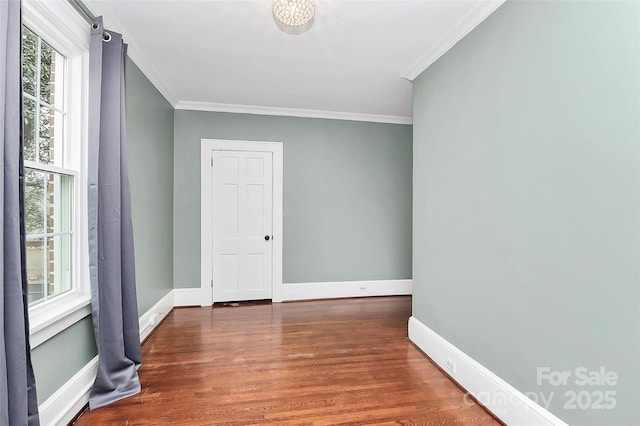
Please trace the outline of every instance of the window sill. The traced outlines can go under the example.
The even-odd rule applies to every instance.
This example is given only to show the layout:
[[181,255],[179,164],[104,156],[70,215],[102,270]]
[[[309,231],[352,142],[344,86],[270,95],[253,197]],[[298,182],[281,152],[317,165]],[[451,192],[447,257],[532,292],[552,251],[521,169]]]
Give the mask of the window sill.
[[58,303],[45,309],[37,309],[30,310],[30,344],[32,349],[38,346],[54,336],[58,334],[82,319],[91,314],[91,302],[90,298],[85,296],[74,295],[65,299],[63,303]]

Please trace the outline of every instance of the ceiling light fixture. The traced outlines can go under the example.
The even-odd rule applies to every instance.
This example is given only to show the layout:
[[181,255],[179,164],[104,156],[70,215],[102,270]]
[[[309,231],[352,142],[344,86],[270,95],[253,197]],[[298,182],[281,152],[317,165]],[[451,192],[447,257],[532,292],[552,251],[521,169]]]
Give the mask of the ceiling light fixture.
[[276,23],[285,25],[278,25],[285,31],[291,33],[300,33],[306,31],[313,24],[316,8],[315,0],[273,0],[273,13]]

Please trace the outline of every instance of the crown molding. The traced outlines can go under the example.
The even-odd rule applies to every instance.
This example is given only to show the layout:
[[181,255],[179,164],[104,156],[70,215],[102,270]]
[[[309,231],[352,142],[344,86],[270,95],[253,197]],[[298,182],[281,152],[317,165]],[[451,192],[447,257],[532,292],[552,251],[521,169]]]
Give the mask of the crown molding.
[[329,111],[306,109],[287,108],[246,105],[202,102],[192,101],[178,101],[174,107],[177,110],[186,110],[216,112],[239,113],[259,115],[280,116],[329,119],[396,124],[412,124],[412,117],[384,115]]
[[453,26],[442,36],[438,39],[435,45],[426,51],[414,62],[403,71],[400,76],[410,81],[412,81],[469,33],[500,6],[504,3],[505,0],[480,0],[475,7]]

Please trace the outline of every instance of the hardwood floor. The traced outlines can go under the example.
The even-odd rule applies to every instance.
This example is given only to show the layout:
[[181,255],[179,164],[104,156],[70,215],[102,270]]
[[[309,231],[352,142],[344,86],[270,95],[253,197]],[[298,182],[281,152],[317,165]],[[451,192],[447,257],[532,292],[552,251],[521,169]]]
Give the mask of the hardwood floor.
[[501,424],[481,407],[465,403],[463,391],[407,340],[407,322],[411,312],[411,297],[379,297],[231,307],[175,309],[143,345],[143,365],[139,371],[142,387],[140,394],[92,412],[86,412],[78,418],[75,425],[237,425],[260,424],[293,425],[360,425],[368,424],[435,425],[496,425]]

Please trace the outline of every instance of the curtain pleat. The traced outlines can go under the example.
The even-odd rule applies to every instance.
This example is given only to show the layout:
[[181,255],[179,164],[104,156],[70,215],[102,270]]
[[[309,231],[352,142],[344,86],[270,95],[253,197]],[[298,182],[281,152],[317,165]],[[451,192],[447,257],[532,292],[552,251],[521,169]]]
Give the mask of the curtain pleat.
[[93,321],[99,357],[98,373],[90,395],[89,408],[96,409],[140,392],[140,386],[137,370],[141,364],[141,354],[135,280],[134,254],[129,184],[126,155],[125,67],[126,47],[120,34],[103,30],[102,18],[98,18],[92,29],[90,50],[89,91],[89,138],[88,177],[89,247]]
[[22,149],[21,30],[21,0],[0,0],[0,160],[4,170],[0,176],[3,205],[0,211],[3,226],[0,253],[2,260],[2,285],[0,289],[0,364],[0,425],[39,425],[38,407],[35,383],[30,354],[27,293],[24,209],[24,177]]

